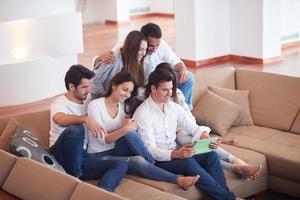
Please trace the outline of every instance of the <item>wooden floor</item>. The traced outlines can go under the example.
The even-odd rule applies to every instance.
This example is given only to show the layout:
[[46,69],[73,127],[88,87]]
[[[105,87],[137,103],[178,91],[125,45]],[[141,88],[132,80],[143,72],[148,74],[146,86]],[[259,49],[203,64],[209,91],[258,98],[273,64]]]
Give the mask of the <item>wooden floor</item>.
[[[132,19],[127,24],[115,25],[97,24],[87,25],[83,27],[84,43],[84,52],[78,55],[78,62],[92,69],[92,61],[95,56],[104,51],[110,49],[119,41],[123,41],[129,31],[134,30],[139,30],[142,25],[148,22],[153,22],[158,24],[162,28],[163,34],[163,39],[170,45],[172,49],[176,51],[175,46],[175,22],[173,17],[167,17],[152,16],[150,17],[145,17]],[[233,62],[221,63],[195,69],[189,69],[192,71],[203,70],[213,68],[217,68],[229,66],[240,67],[263,71],[300,77],[300,46],[292,48],[284,49],[282,55],[282,62],[265,65],[250,65],[246,63],[237,63]],[[49,108],[50,103],[57,97],[52,97],[52,98],[28,104],[0,108],[0,117],[10,116],[19,113],[37,111]]]

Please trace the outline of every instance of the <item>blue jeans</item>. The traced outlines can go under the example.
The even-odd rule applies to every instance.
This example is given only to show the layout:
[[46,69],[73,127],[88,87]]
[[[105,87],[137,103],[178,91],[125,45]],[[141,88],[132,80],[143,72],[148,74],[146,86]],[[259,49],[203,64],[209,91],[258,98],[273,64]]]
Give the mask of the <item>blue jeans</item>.
[[180,83],[180,85],[178,82],[177,88],[181,90],[185,98],[185,101],[188,105],[191,111],[193,109],[192,100],[192,94],[194,82],[194,78],[192,73],[188,71],[187,74],[188,78],[184,83]]
[[125,175],[128,169],[126,161],[116,160],[99,160],[96,154],[87,154],[83,148],[85,135],[85,130],[82,124],[77,125],[72,125],[65,129],[60,135],[56,142],[48,151],[56,158],[56,160],[60,163],[67,173],[73,176],[78,177],[82,179],[96,179],[101,177],[98,186],[105,189],[109,191],[113,191]]
[[212,151],[212,152],[204,154],[196,155],[190,158],[182,159],[174,159],[170,161],[158,162],[157,160],[156,165],[160,167],[176,174],[182,174],[187,176],[191,176],[200,175],[200,179],[196,182],[195,186],[203,191],[213,198],[219,200],[233,200],[236,198],[235,194],[229,191],[226,185],[226,182],[223,171],[220,165],[219,157],[218,157],[217,153]]
[[117,156],[134,156],[138,155],[143,157],[146,160],[152,164],[156,163],[155,162],[154,158],[152,156],[148,151],[143,142],[140,138],[137,132],[133,131],[128,133],[124,136],[120,138],[115,142],[114,155]]

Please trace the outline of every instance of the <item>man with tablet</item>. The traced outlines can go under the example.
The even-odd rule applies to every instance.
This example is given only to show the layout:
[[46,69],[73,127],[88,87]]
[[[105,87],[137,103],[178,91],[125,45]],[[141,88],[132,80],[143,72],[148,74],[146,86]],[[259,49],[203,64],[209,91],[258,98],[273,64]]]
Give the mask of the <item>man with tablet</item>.
[[[195,150],[192,145],[177,148],[176,143],[176,131],[177,125],[183,128],[200,140],[209,138],[209,127],[199,126],[192,120],[190,120],[183,108],[169,99],[173,96],[174,77],[167,69],[156,69],[150,74],[146,88],[145,93],[146,100],[139,106],[133,116],[136,120],[138,125],[138,131],[145,145],[150,153],[156,161],[156,165],[175,174],[190,175],[200,175],[199,179],[195,184],[196,187],[206,193],[214,199],[223,200],[233,200],[238,199],[235,194],[228,189],[222,168],[217,153],[213,151],[201,154],[195,154]],[[210,143],[210,147],[215,148],[218,146],[218,142]],[[197,150],[197,141],[196,148]]]

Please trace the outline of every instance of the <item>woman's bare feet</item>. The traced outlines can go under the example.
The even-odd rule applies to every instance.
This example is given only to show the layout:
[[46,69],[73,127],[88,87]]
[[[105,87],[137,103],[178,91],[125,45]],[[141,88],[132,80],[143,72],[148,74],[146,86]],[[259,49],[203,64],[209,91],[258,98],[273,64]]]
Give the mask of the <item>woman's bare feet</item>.
[[233,138],[220,138],[221,142],[221,144],[236,145],[237,144],[237,140]]
[[262,167],[262,165],[257,165],[241,164],[233,164],[233,168],[232,171],[241,175],[246,178],[250,178],[251,180],[255,180],[259,172]]
[[198,175],[196,176],[178,176],[176,180],[177,184],[182,188],[185,190],[187,190],[192,186],[199,180],[200,176]]

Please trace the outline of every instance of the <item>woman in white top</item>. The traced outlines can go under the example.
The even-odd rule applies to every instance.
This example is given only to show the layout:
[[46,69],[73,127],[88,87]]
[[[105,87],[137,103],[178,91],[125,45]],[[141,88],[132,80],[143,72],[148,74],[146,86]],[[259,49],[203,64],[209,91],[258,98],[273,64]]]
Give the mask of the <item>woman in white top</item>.
[[136,104],[135,98],[136,99],[138,91],[138,85],[132,75],[126,72],[119,72],[111,79],[108,90],[105,96],[91,101],[88,106],[88,115],[103,125],[108,134],[101,138],[95,138],[90,132],[88,139],[88,153],[95,153],[104,160],[109,159],[126,161],[128,165],[128,173],[137,174],[150,179],[175,183],[185,189],[187,189],[195,183],[199,178],[199,176],[189,176],[191,177],[178,176],[162,169],[154,165],[154,160],[136,133],[137,125],[134,119],[129,118],[135,110]]

